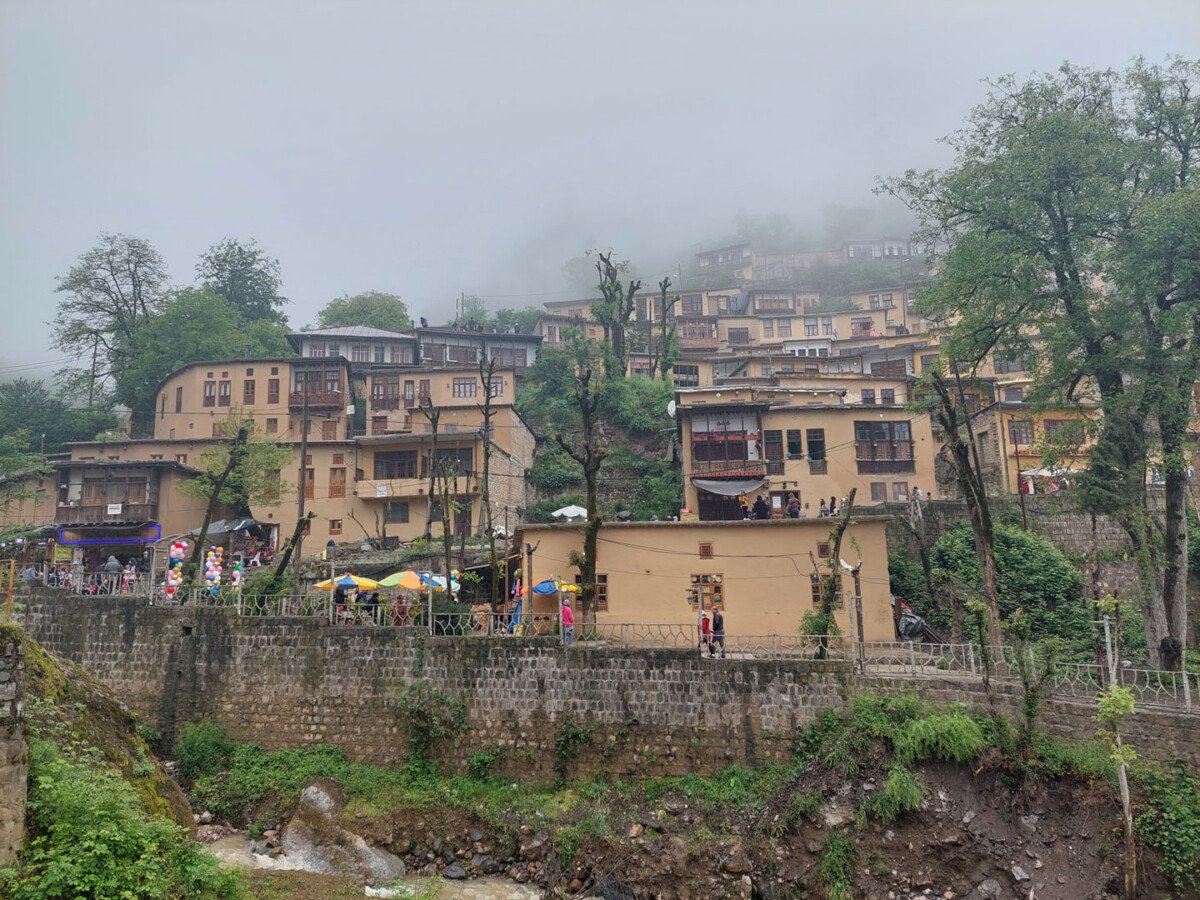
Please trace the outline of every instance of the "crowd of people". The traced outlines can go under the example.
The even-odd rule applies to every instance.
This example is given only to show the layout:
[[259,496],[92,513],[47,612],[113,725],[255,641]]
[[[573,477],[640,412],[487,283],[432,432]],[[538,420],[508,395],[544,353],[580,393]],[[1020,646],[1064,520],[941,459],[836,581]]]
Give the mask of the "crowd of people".
[[107,561],[98,569],[88,571],[80,564],[60,564],[49,566],[44,570],[31,564],[24,569],[23,578],[28,586],[43,586],[70,590],[84,595],[119,594],[134,594],[141,579],[148,576],[139,561],[132,558],[123,564],[114,556],[110,555]]

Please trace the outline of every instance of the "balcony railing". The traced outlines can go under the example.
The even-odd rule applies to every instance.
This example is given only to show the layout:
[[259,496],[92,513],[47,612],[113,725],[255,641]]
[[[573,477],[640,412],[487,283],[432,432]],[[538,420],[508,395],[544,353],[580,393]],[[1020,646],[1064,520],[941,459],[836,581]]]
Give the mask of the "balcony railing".
[[915,474],[915,462],[913,456],[913,445],[911,441],[857,441],[857,466],[859,474]]
[[813,460],[809,459],[809,472],[813,475],[826,475],[828,472],[827,460],[823,459],[817,460]]
[[307,405],[310,410],[333,409],[341,409],[345,404],[345,395],[343,391],[315,390],[306,391],[294,391],[289,394],[289,409],[294,410],[301,410],[304,406],[307,393]]
[[[157,503],[119,503],[105,504],[69,505],[61,505],[56,508],[55,523],[59,525],[76,525],[94,523],[139,521],[151,521],[157,518]],[[119,512],[109,512],[119,508]]]
[[373,410],[400,410],[401,398],[398,396],[372,396],[370,399],[370,408]]
[[703,461],[693,460],[691,464],[691,475],[706,475],[760,477],[765,477],[767,470],[766,463],[758,460],[725,460]]

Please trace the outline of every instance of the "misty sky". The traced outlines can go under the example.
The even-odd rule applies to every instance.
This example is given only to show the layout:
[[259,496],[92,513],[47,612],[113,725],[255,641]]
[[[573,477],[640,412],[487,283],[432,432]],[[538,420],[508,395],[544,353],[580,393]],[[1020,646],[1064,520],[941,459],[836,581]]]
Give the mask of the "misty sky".
[[49,349],[55,280],[103,229],[146,237],[165,255],[176,283],[191,283],[197,254],[223,236],[254,238],[281,261],[292,324],[303,325],[331,297],[371,289],[400,293],[415,314],[445,321],[459,292],[481,294],[491,306],[523,306],[565,296],[560,264],[591,245],[614,246],[648,273],[685,258],[697,242],[727,235],[736,212],[783,212],[802,222],[825,204],[870,205],[873,177],[946,162],[939,137],[952,130],[983,93],[982,77],[1054,67],[1063,60],[1120,67],[1139,53],[1156,62],[1169,53],[1195,53],[1200,26],[1197,0],[987,0],[816,2],[431,2],[344,0],[147,0],[0,0],[0,377],[50,375],[63,354]]

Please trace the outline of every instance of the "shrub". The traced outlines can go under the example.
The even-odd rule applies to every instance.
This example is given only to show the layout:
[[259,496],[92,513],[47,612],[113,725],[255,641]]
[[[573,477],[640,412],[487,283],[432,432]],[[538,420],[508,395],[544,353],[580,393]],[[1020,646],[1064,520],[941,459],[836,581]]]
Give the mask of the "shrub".
[[840,832],[831,832],[826,839],[815,874],[816,886],[825,888],[827,900],[853,900],[853,890],[854,868],[857,856],[856,850],[850,839]]
[[244,896],[237,876],[220,871],[216,860],[188,838],[184,829],[170,821],[150,817],[143,810],[133,789],[96,759],[86,755],[77,759],[66,758],[53,743],[39,739],[31,745],[30,791],[28,803],[30,839],[18,874],[9,873],[7,886],[14,900],[87,897],[131,897],[144,898],[209,897],[232,898]]
[[485,781],[490,777],[491,769],[496,760],[496,754],[485,751],[474,751],[469,755],[467,766],[469,776],[473,779],[479,781]]
[[217,724],[205,722],[185,725],[178,742],[178,765],[180,773],[186,778],[194,780],[202,776],[217,774],[226,766],[235,745],[227,736],[223,727]]
[[1143,773],[1140,777],[1147,794],[1148,807],[1136,820],[1136,829],[1140,838],[1162,855],[1161,870],[1171,881],[1177,891],[1183,894],[1200,889],[1200,778],[1191,777],[1181,763],[1169,774]]
[[944,713],[936,713],[922,718],[910,720],[898,728],[892,740],[897,760],[906,764],[914,761],[932,759],[956,762],[968,762],[977,758],[987,746],[988,742],[979,724],[964,713],[955,711]]
[[871,804],[870,812],[882,822],[889,823],[895,820],[901,814],[919,809],[925,797],[924,788],[918,780],[908,769],[901,765],[896,765],[891,768],[881,789]]
[[410,752],[410,763],[419,767],[433,767],[432,752],[436,742],[442,739],[456,736],[466,728],[465,708],[462,702],[439,692],[426,679],[417,679],[408,686],[396,702],[397,712],[405,723]]
[[[1010,619],[1017,608],[1023,609],[1030,622],[1032,640],[1053,636],[1089,642],[1091,613],[1082,599],[1083,582],[1080,573],[1065,555],[1041,536],[1003,525],[995,525],[995,543],[998,592],[1002,619]],[[977,586],[981,583],[971,530],[967,525],[960,525],[942,535],[932,549],[932,564],[959,580]]]

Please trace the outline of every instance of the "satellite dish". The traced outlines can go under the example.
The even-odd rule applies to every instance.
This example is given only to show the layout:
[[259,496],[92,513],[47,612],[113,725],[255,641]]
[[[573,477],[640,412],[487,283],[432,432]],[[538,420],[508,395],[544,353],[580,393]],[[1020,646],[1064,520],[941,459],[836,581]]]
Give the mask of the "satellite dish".
[[676,413],[677,406],[676,402],[673,398],[668,404],[667,409],[668,416],[674,418]]

